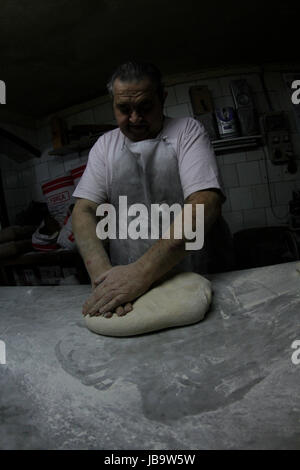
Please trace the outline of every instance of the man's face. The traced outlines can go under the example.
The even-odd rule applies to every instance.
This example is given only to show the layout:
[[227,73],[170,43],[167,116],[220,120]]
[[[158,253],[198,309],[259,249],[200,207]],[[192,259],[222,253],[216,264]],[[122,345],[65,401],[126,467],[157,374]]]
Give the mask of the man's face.
[[144,79],[139,81],[129,82],[123,82],[116,78],[113,87],[113,91],[114,95],[113,106],[115,116],[117,123],[124,135],[133,141],[139,141],[156,137],[162,127],[163,119],[163,105],[160,101],[156,89],[149,79]]

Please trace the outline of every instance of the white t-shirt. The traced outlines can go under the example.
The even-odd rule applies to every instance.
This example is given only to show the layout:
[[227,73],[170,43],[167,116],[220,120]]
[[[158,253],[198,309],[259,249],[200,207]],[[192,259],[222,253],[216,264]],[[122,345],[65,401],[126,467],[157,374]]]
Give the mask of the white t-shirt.
[[[160,134],[166,137],[173,147],[177,156],[179,172],[184,198],[185,199],[191,194],[197,191],[216,188],[221,189],[214,152],[207,133],[203,125],[198,121],[190,117],[180,118],[171,118],[165,117],[163,128]],[[112,173],[111,162],[113,161],[112,156],[117,152],[121,151],[124,139],[124,135],[118,128],[106,133],[99,138],[90,151],[87,166],[73,194],[74,197],[82,198],[90,200],[99,204],[103,202],[109,202],[108,197],[112,179]]]

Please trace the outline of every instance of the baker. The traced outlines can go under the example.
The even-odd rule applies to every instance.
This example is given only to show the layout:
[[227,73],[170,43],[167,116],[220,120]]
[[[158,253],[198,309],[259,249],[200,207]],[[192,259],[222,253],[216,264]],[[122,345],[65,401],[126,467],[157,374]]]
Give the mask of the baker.
[[[113,101],[113,109],[118,128],[102,135],[91,149],[86,169],[74,193],[77,200],[73,212],[72,219],[74,236],[92,283],[93,292],[83,306],[83,314],[111,316],[115,313],[121,316],[132,310],[132,302],[147,291],[158,281],[174,272],[193,271],[202,274],[228,270],[232,267],[232,244],[229,230],[221,214],[221,207],[225,199],[221,189],[214,153],[205,129],[198,121],[190,117],[170,118],[163,115],[163,108],[167,93],[163,87],[160,71],[152,64],[128,62],[118,67],[108,84],[108,89]],[[204,247],[200,250],[190,252],[185,249],[185,233],[180,239],[174,236],[174,221],[170,222],[170,238],[140,239],[122,238],[110,239],[107,249],[96,233],[98,219],[96,213],[98,206],[104,203],[112,204],[119,220],[120,196],[126,196],[128,206],[138,203],[143,204],[150,210],[153,204],[168,204],[169,208],[176,202],[182,206],[182,217],[184,217],[184,204],[192,204],[194,216],[196,204],[204,204]]]

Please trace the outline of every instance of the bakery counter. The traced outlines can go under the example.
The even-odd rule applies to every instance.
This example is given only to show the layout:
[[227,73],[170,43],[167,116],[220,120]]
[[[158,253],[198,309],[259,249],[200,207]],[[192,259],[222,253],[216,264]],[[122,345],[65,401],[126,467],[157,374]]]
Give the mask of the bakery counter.
[[196,324],[129,338],[115,338],[96,335],[87,329],[80,308],[91,290],[88,285],[0,287],[0,345],[1,349],[0,380],[0,448],[5,449],[233,449],[300,449],[300,408],[299,404],[300,374],[299,354],[292,347],[300,337],[300,262],[277,265],[210,276],[214,292],[212,305],[204,320]]

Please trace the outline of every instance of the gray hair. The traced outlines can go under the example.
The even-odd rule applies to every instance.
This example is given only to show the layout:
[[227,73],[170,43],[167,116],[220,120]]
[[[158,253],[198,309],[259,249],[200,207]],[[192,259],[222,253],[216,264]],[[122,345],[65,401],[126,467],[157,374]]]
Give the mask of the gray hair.
[[117,67],[107,84],[107,88],[110,95],[113,99],[113,85],[116,79],[118,79],[123,82],[129,82],[138,81],[145,78],[149,78],[156,88],[160,101],[163,102],[164,92],[164,86],[162,82],[162,76],[160,70],[154,65],[150,63],[137,62],[129,61],[124,63]]

